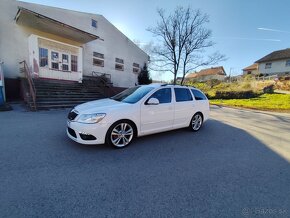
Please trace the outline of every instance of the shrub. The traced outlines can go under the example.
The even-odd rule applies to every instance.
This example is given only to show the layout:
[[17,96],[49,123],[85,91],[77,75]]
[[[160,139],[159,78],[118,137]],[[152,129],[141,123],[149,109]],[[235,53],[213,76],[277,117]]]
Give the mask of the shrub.
[[274,93],[274,85],[270,85],[263,88],[263,93],[267,93],[271,94]]
[[246,99],[253,98],[259,96],[259,94],[254,92],[250,90],[246,91],[216,91],[215,97],[213,98],[218,99]]

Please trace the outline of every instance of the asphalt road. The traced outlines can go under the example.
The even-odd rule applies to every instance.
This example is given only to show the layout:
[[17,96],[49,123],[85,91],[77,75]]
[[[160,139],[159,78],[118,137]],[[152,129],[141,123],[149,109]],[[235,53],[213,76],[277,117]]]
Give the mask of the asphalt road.
[[66,110],[35,112],[26,112],[20,109],[13,111],[0,113],[0,217],[7,217],[254,217],[290,217],[290,150],[290,116],[286,115],[237,110],[214,107],[211,113],[212,117],[197,134],[184,129],[143,137],[138,139],[126,149],[116,150],[105,145],[95,146],[80,145],[68,139],[65,134]]

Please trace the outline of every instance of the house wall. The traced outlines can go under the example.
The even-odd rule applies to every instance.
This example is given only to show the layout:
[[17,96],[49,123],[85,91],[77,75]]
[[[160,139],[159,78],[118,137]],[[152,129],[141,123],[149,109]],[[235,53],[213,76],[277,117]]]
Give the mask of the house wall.
[[[286,66],[286,60],[278,60],[280,61],[275,61],[263,63],[259,63],[259,71],[263,74],[279,74],[283,73],[283,74],[288,72],[289,74],[290,70],[290,66]],[[272,63],[272,64],[271,68],[265,69],[266,63]]]
[[[5,77],[14,79],[21,76],[19,72],[19,62],[25,60],[29,63],[29,47],[28,38],[32,34],[83,48],[83,75],[92,76],[92,71],[103,73],[111,74],[112,81],[114,86],[127,87],[134,86],[137,81],[137,74],[133,72],[133,63],[138,63],[141,67],[148,62],[148,55],[139,48],[107,20],[103,16],[73,11],[23,2],[18,2],[14,0],[0,0],[0,58],[5,62],[4,67]],[[83,45],[77,42],[60,37],[59,36],[43,32],[16,24],[14,18],[18,10],[18,5],[44,15],[87,32],[100,36],[102,40],[98,39]],[[104,53],[104,67],[93,66],[93,52]],[[120,58],[124,60],[124,71],[115,70],[115,58]],[[97,20],[97,29],[91,26],[91,19]]]

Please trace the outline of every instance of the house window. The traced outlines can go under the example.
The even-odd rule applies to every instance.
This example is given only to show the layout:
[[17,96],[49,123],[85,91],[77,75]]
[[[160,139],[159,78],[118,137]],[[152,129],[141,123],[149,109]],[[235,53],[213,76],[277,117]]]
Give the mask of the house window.
[[39,48],[39,61],[40,67],[47,67],[48,65],[48,49],[44,48]]
[[99,53],[97,52],[93,52],[93,65],[101,67],[104,67],[104,54]]
[[287,60],[286,63],[286,67],[289,67],[290,65],[290,60]]
[[65,71],[69,71],[69,55],[67,54],[62,54],[62,70]]
[[140,68],[139,69],[139,64],[135,63],[133,63],[133,71],[134,73],[138,73]]
[[51,68],[55,70],[59,70],[59,53],[57,52],[51,51]]
[[115,58],[115,62],[117,63],[124,64],[124,60],[119,58]]
[[120,71],[124,71],[124,65],[120,64],[115,64],[115,69]]
[[272,64],[273,63],[266,63],[265,65],[265,69],[267,69],[271,68]]
[[100,59],[93,58],[93,65],[97,66],[104,67],[104,60],[100,60]]
[[78,57],[75,55],[71,55],[71,71],[76,72],[78,71]]
[[97,21],[93,19],[91,20],[92,22],[91,23],[92,27],[97,28]]
[[115,63],[116,61],[115,68],[115,69],[120,71],[124,71],[124,60],[119,58],[115,58]]

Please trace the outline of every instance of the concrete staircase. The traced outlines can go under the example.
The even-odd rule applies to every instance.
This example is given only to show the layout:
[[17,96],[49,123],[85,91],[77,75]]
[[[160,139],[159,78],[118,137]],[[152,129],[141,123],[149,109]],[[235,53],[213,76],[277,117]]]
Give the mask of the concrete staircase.
[[[86,102],[103,98],[105,98],[105,95],[102,89],[95,84],[90,81],[85,80],[81,83],[68,81],[64,81],[44,79],[34,79],[34,84],[36,91],[36,106],[37,110],[43,110],[61,108],[70,108],[76,105]],[[29,103],[28,101],[28,105],[32,105]]]

